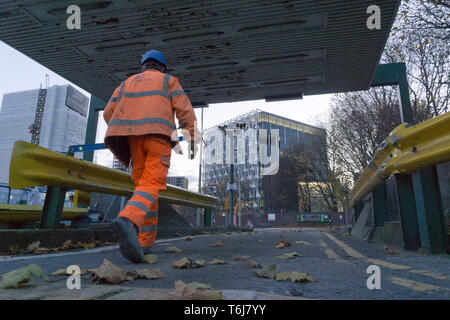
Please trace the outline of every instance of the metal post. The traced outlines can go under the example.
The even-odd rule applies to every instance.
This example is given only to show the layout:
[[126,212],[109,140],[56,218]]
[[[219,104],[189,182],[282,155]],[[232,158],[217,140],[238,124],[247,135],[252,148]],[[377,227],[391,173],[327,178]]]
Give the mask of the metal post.
[[[85,144],[95,144],[97,128],[98,118],[98,111],[104,110],[106,103],[95,96],[91,95],[87,126],[85,137]],[[86,151],[83,155],[83,159],[92,162],[94,155],[94,151]]]
[[53,229],[59,227],[59,223],[61,218],[64,205],[65,197],[67,190],[60,187],[48,186],[47,191],[42,213],[40,223],[40,229]]
[[[199,153],[200,151],[199,167],[199,171],[198,188],[198,192],[201,193],[202,177],[202,160],[203,144],[204,143],[200,142],[200,148]],[[200,226],[201,214],[201,209],[199,208],[197,208],[197,226]],[[203,119],[204,109],[202,106],[201,111],[201,135],[203,138]]]
[[12,188],[8,187],[8,193],[7,204],[11,203],[10,202],[11,193],[11,189]]
[[212,209],[205,209],[204,212],[204,217],[203,221],[204,227],[211,227],[212,225]]
[[397,203],[399,210],[402,228],[403,237],[405,249],[410,250],[416,250],[420,248],[420,235],[414,196],[413,184],[411,175],[407,174],[395,174],[394,179],[396,187],[397,199]]
[[448,249],[448,241],[443,216],[442,204],[441,202],[438,178],[435,165],[420,170],[412,174],[415,202],[419,227],[421,246],[425,248],[429,248],[433,253],[446,252]]
[[384,223],[388,220],[387,207],[387,203],[386,184],[382,182],[382,184],[374,188],[372,192],[372,207],[374,218],[374,222],[375,226],[379,227],[384,225]]

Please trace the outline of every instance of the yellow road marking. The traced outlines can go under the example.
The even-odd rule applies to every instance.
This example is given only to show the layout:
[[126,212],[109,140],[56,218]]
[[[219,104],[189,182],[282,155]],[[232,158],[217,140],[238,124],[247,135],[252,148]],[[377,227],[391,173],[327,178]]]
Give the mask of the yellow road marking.
[[340,262],[344,263],[348,263],[348,262],[342,259],[330,248],[327,245],[324,241],[320,240],[319,241],[319,245],[323,247],[324,248],[324,252],[327,256],[327,257],[331,259],[335,259]]
[[365,260],[374,264],[383,266],[391,269],[398,270],[405,270],[413,268],[409,266],[395,264],[391,263],[381,260],[377,259],[367,258]]
[[421,270],[415,269],[413,270],[409,270],[410,272],[427,276],[440,280],[450,280],[450,278],[447,277],[443,275],[437,273],[433,273],[429,271],[425,270]]
[[389,280],[393,283],[413,290],[422,292],[434,290],[448,290],[446,289],[432,285],[423,283],[416,281],[406,279],[395,277],[390,277]]
[[366,257],[360,253],[348,246],[344,243],[341,241],[337,239],[332,235],[328,233],[325,233],[325,235],[329,237],[332,240],[337,243],[337,245],[341,247],[347,254],[355,258],[366,259]]

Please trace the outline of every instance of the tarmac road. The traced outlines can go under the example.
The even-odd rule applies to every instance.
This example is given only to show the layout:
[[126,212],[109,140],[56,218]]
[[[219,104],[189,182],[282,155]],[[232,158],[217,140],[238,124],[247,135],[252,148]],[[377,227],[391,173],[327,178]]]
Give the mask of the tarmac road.
[[[67,290],[66,285],[66,277],[51,277],[57,281],[50,283],[34,277],[31,283],[19,289],[0,289],[0,299],[154,299],[156,292],[173,289],[175,281],[180,280],[186,283],[194,281],[206,283],[216,289],[222,290],[226,299],[373,299],[450,299],[450,262],[449,255],[433,255],[422,253],[404,251],[397,248],[400,253],[392,254],[385,250],[382,245],[332,233],[326,230],[301,228],[303,229],[264,229],[249,233],[217,234],[194,236],[190,242],[180,238],[157,240],[152,252],[158,256],[158,262],[154,264],[134,264],[123,258],[116,246],[36,256],[24,256],[0,257],[0,274],[34,263],[40,265],[47,274],[74,264],[81,265],[82,269],[97,268],[105,258],[116,265],[129,270],[144,269],[160,269],[167,277],[156,280],[142,280],[128,281],[118,285],[91,284],[89,275],[82,276],[81,290]],[[236,261],[231,258],[238,256],[247,256],[265,266],[276,263],[279,271],[293,271],[306,272],[315,278],[317,282],[294,283],[256,277],[245,261]],[[207,260],[220,259],[228,261],[225,265],[207,265],[201,268],[191,269],[174,269],[171,263],[183,257]],[[381,289],[368,290],[366,282],[369,276],[366,269],[371,265],[378,265],[381,271]],[[280,259],[275,257],[295,251],[302,256],[292,259]],[[284,238],[293,245],[280,249],[275,246]],[[183,253],[168,253],[164,250],[169,246],[177,246]],[[214,247],[207,246],[220,240],[224,246]],[[309,244],[296,244],[297,241],[304,241]]]

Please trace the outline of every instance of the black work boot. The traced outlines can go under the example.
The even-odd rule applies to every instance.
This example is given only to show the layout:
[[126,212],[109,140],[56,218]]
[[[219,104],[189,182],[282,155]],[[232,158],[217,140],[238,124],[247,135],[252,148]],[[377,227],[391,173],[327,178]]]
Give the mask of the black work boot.
[[137,227],[128,219],[120,217],[115,219],[111,224],[114,232],[118,234],[119,240],[119,245],[122,255],[131,261],[137,263],[144,262],[144,255],[139,243],[138,238],[138,234]]

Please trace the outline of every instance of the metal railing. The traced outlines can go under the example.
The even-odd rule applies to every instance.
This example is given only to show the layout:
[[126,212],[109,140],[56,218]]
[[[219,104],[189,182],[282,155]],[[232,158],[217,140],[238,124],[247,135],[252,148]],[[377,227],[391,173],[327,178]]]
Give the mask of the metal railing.
[[[403,123],[394,129],[378,148],[373,159],[365,169],[359,178],[350,194],[350,204],[353,208],[357,220],[364,207],[362,202],[363,198],[369,198],[375,226],[383,226],[388,217],[386,187],[385,180],[392,176],[396,185],[397,205],[401,221],[405,248],[415,250],[421,247],[427,248],[435,252],[444,252],[448,250],[448,237],[444,223],[444,206],[442,200],[439,180],[436,165],[450,160],[450,111],[442,115],[415,125]],[[443,195],[448,197],[448,191]]]
[[[22,141],[16,141],[11,158],[9,179],[11,187],[17,189],[36,186],[48,186],[48,189],[41,217],[41,227],[46,228],[55,227],[59,221],[62,211],[61,200],[68,189],[75,189],[90,192],[106,193],[130,197],[133,193],[135,186],[128,173],[112,169],[56,152]],[[159,201],[175,204],[197,207],[205,209],[204,223],[209,226],[211,222],[211,211],[216,207],[216,198],[211,196],[190,191],[167,184],[167,189],[160,192]]]

